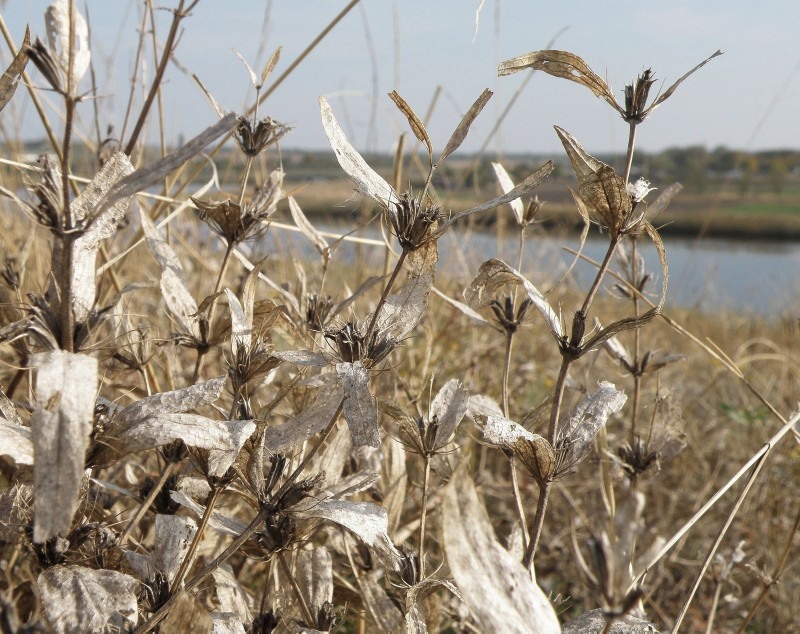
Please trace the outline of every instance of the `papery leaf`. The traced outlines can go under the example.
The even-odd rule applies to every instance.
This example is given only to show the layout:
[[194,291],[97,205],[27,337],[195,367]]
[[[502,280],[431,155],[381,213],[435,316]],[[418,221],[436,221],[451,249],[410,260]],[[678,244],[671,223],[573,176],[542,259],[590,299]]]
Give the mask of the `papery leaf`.
[[526,569],[497,541],[483,505],[480,501],[471,478],[464,470],[452,477],[444,492],[442,514],[447,520],[443,522],[443,545],[452,576],[462,595],[465,603],[477,620],[481,631],[526,634],[533,632],[544,634],[561,632],[558,619],[546,595],[535,583]]
[[222,118],[225,116],[225,110],[221,107],[217,101],[211,93],[202,82],[196,74],[192,73],[192,77],[197,84],[205,95],[211,104],[213,108],[219,117]]
[[119,613],[122,622],[132,628],[136,625],[138,614],[136,593],[140,587],[140,582],[128,575],[109,570],[94,569],[73,565],[68,566],[58,565],[45,570],[37,577],[43,613],[54,632],[68,634],[79,632],[100,632],[105,631],[110,619]]
[[556,465],[556,456],[551,444],[544,438],[538,434],[534,434],[515,422],[500,416],[487,416],[484,426],[484,438],[488,442],[511,450],[516,458],[522,465],[535,479],[540,486],[544,486],[548,482],[552,480]]
[[189,549],[191,542],[197,531],[197,525],[193,519],[176,515],[156,514],[155,519],[155,544],[152,559],[154,568],[165,575],[171,586],[172,581],[177,573]]
[[434,280],[436,264],[438,260],[438,246],[434,239],[417,250],[409,252],[406,258],[408,277],[400,290],[388,297],[381,308],[376,324],[377,330],[400,342],[412,331],[424,314],[427,308],[428,299]]
[[35,515],[34,542],[41,543],[61,532],[69,529],[78,504],[78,497],[83,477],[85,456],[92,428],[97,382],[97,360],[89,356],[60,351],[35,354],[31,364],[37,368],[36,389],[37,403],[31,421],[34,450]]
[[0,455],[10,457],[18,465],[30,465],[34,464],[34,449],[31,434],[31,429],[11,422],[6,420],[0,420]]
[[673,198],[683,189],[683,185],[677,182],[676,182],[663,189],[655,201],[647,206],[647,216],[649,220],[651,220],[665,209],[670,203]]
[[566,131],[558,126],[554,126],[570,161],[577,178],[579,186],[583,184],[586,180],[595,175],[604,167],[609,167],[604,163],[587,152],[579,142]]
[[27,47],[30,47],[30,31],[28,26],[26,30],[22,43],[8,68],[5,71],[0,79],[0,112],[4,109],[13,96],[26,65],[28,61]]
[[457,379],[451,379],[441,388],[431,403],[431,417],[435,416],[438,421],[438,428],[433,447],[438,450],[446,445],[454,433],[456,428],[468,410],[470,397],[469,393]]
[[357,187],[360,192],[374,200],[384,207],[400,202],[396,192],[384,179],[373,170],[352,146],[347,139],[335,118],[327,100],[323,97],[319,97],[323,125],[327,136],[340,165]]
[[23,426],[22,420],[21,420],[14,404],[3,391],[4,390],[0,389],[0,413],[6,421],[16,426]]
[[369,390],[369,373],[359,360],[354,363],[336,363],[336,371],[340,378],[344,394],[343,411],[352,435],[353,443],[356,447],[367,445],[374,447],[380,447],[380,436],[378,425],[377,409],[374,398]]
[[212,574],[214,580],[217,599],[220,605],[221,612],[234,614],[242,624],[251,624],[253,619],[248,603],[247,594],[238,581],[229,566],[225,565],[215,569]]
[[546,177],[550,175],[554,168],[554,164],[551,160],[542,165],[539,169],[510,191],[492,199],[480,205],[473,207],[454,215],[447,224],[447,226],[464,217],[476,213],[489,210],[512,201],[528,194],[541,184]]
[[324,519],[340,525],[349,530],[359,538],[387,568],[397,570],[402,555],[395,547],[388,535],[388,516],[385,508],[368,502],[353,502],[337,500],[307,500],[292,509],[292,514],[299,519]]
[[611,337],[603,342],[603,346],[608,354],[628,369],[633,369],[632,361],[627,350],[621,342],[615,337]]
[[289,196],[288,199],[290,211],[295,224],[303,234],[314,246],[323,257],[328,252],[329,246],[327,241],[308,220],[293,196]]
[[575,82],[588,88],[598,97],[602,98],[621,114],[625,112],[617,102],[611,89],[606,82],[591,69],[582,58],[570,52],[557,50],[543,50],[533,52],[504,61],[498,67],[498,75],[503,76],[511,74],[527,68],[543,71],[553,76],[566,79]]
[[674,92],[683,81],[703,66],[716,57],[723,54],[722,50],[717,50],[716,52],[697,65],[686,73],[675,82],[663,93],[658,96],[651,105],[647,108],[643,114],[643,117],[648,115],[656,108],[674,93]]
[[490,322],[482,317],[479,313],[471,308],[467,305],[452,298],[440,291],[435,286],[431,290],[435,295],[461,312],[466,316],[474,321],[483,324],[489,324]]
[[559,433],[556,445],[560,446],[566,440],[566,455],[562,463],[569,467],[573,466],[583,460],[590,451],[592,442],[595,436],[606,423],[611,415],[621,410],[627,400],[627,396],[610,382],[602,381],[597,389],[582,400],[575,409]]
[[485,395],[480,394],[478,395],[472,395],[469,400],[468,413],[471,417],[475,418],[479,416],[499,416],[503,418],[502,409],[495,399]]
[[178,321],[184,332],[191,334],[198,338],[200,334],[198,324],[198,305],[189,290],[183,274],[183,269],[176,254],[163,238],[144,209],[140,209],[142,228],[152,253],[162,269],[160,285],[163,296],[169,310]]
[[[492,166],[494,170],[502,191],[505,195],[514,189],[514,184],[504,167],[500,163],[492,162]],[[514,213],[516,219],[519,226],[524,226],[524,206],[520,198],[516,198],[509,203]]]
[[464,116],[451,136],[442,153],[437,164],[439,165],[451,154],[458,149],[465,139],[472,124],[494,93],[486,88],[483,92],[472,105]]
[[[238,520],[227,516],[224,512],[213,511],[208,522],[208,526],[219,532],[230,536],[237,537],[242,534],[247,527],[247,523]],[[193,512],[198,518],[202,518],[205,512],[206,507],[200,504],[183,492],[174,490],[169,492],[171,500]]]
[[283,361],[299,365],[308,366],[322,367],[326,366],[328,362],[326,358],[320,353],[304,350],[290,350],[286,351],[274,351],[271,355]]
[[407,119],[410,127],[417,139],[425,144],[430,158],[433,152],[431,142],[428,134],[423,123],[410,106],[395,90],[387,94]]
[[231,343],[232,353],[235,359],[239,347],[249,348],[252,340],[252,322],[248,323],[244,309],[236,296],[229,288],[225,288],[224,291],[228,299],[231,317]]
[[[603,609],[595,609],[586,612],[562,625],[562,634],[586,634],[590,632],[602,632],[606,627],[610,619]],[[613,617],[613,625],[608,631],[614,634],[640,634],[660,631],[656,624],[629,614]]]
[[159,632],[171,633],[198,632],[210,632],[212,627],[212,619],[205,605],[190,592],[181,589],[175,596],[175,600],[168,613],[159,626]]
[[49,5],[45,13],[45,20],[49,45],[65,77],[69,76],[70,48],[70,35],[72,35],[72,85],[74,89],[88,70],[91,57],[88,41],[88,26],[85,19],[76,9],[76,5],[72,4],[72,33],[70,33],[70,0],[56,0],[53,4]]
[[448,580],[443,580],[431,578],[427,578],[419,583],[410,587],[406,592],[405,598],[406,610],[406,634],[427,634],[428,630],[426,616],[423,603],[423,600],[440,587],[444,587],[457,597],[463,601],[463,597],[456,586]]
[[[71,204],[71,210],[76,226],[83,226],[84,230],[73,241],[66,243],[70,245],[72,304],[73,313],[77,322],[83,322],[95,303],[95,271],[96,255],[102,241],[114,235],[120,222],[128,209],[129,197],[119,199],[114,205],[104,208],[98,215],[98,203],[116,182],[133,171],[133,166],[123,153],[117,152],[109,159],[86,187]],[[62,268],[64,241],[56,239],[52,251],[52,260],[53,271]],[[57,294],[54,288],[49,293]]]
[[279,45],[267,61],[262,71],[260,79],[260,85],[263,86],[270,75],[276,66],[279,60],[283,48]]
[[487,416],[483,428],[484,439],[492,444],[511,448],[519,439],[530,440],[534,440],[536,435],[515,422],[502,416],[491,415]]
[[331,422],[334,416],[341,405],[344,397],[344,391],[337,375],[333,374],[324,374],[322,378],[322,385],[317,391],[315,399],[308,405],[297,416],[285,423],[267,428],[264,433],[264,443],[269,450],[276,453],[285,453],[316,434],[324,430]]
[[486,305],[497,290],[508,284],[517,284],[523,287],[528,297],[543,317],[555,339],[560,343],[565,335],[561,321],[544,296],[527,278],[504,262],[497,259],[492,259],[483,263],[477,275],[464,292],[467,303],[472,306]]
[[[333,603],[333,573],[331,556],[326,547],[317,547],[312,550],[301,550],[297,553],[295,577],[298,585],[306,601],[313,614],[317,613],[326,603]],[[298,611],[297,617],[303,618],[302,612]]]
[[230,612],[213,612],[210,614],[211,620],[211,634],[247,634],[244,623],[238,615]]
[[378,579],[375,571],[355,575],[358,586],[366,611],[377,629],[374,631],[396,634],[405,633],[404,618],[401,609],[387,593],[383,586],[383,578]]
[[257,89],[260,86],[258,78],[255,72],[247,61],[244,57],[239,51],[234,48],[233,51],[234,53],[244,65],[250,77],[253,87]]

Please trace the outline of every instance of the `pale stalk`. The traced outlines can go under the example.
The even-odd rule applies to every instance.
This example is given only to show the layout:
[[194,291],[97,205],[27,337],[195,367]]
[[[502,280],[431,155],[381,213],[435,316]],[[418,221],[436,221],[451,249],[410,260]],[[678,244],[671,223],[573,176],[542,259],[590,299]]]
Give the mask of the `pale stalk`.
[[117,543],[121,546],[128,536],[145,514],[159,493],[174,470],[176,463],[169,462],[165,467],[159,479],[137,510],[136,514],[128,523],[118,538]]
[[300,587],[290,569],[286,560],[284,552],[278,552],[278,559],[285,575],[291,586],[302,609],[305,618],[309,627],[314,627],[316,620],[313,616]]
[[427,497],[429,484],[431,464],[431,458],[428,454],[424,456],[425,464],[423,483],[422,500],[420,519],[418,555],[419,563],[419,574],[420,580],[424,579],[424,546],[426,525],[427,509]]

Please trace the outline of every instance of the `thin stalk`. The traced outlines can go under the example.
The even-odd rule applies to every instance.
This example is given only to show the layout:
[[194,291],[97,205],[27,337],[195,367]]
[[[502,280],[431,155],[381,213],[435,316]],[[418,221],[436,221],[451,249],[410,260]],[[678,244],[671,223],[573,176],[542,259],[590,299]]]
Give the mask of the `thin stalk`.
[[540,487],[540,490],[536,513],[529,543],[523,559],[523,564],[527,570],[531,571],[538,544],[540,539],[550,491],[552,483],[548,481],[545,485]]
[[427,499],[429,484],[431,465],[431,458],[428,454],[424,456],[425,464],[423,482],[422,500],[419,531],[419,544],[418,548],[419,570],[420,580],[424,579],[424,572],[425,568],[424,561],[424,548],[426,524],[427,512]]
[[140,506],[132,519],[128,523],[118,538],[117,543],[122,545],[135,526],[139,523],[159,493],[174,470],[176,463],[169,462],[165,467],[159,479]]
[[708,634],[713,634],[714,629],[713,628],[716,614],[723,585],[723,581],[718,578],[713,596],[711,607],[709,611],[709,616],[705,632]]
[[522,534],[522,547],[524,551],[527,551],[529,540],[529,531],[520,489],[517,469],[513,453],[510,458],[510,472],[513,494],[518,517],[520,523]]
[[625,170],[624,181],[626,184],[629,182],[634,152],[637,128],[638,124],[632,120],[629,124],[629,136],[626,157],[626,166]]
[[[640,359],[640,351],[641,345],[640,328],[634,328],[634,337],[633,365],[637,370],[633,377],[634,381],[631,416],[631,424],[630,439],[631,447],[633,447],[636,440],[641,393],[641,375],[638,370]],[[637,240],[635,236],[631,236],[631,278],[634,285],[638,284],[639,274],[637,263]],[[641,312],[641,308],[638,294],[632,294],[632,299],[635,317],[639,317]]]
[[506,338],[505,355],[502,382],[502,404],[503,416],[508,419],[509,416],[508,391],[508,384],[514,336],[514,332],[510,331],[506,331]]
[[[189,592],[200,584],[220,566],[226,562],[256,531],[265,520],[270,512],[269,508],[263,507],[238,538],[231,543],[220,555],[211,562],[199,573],[185,584],[185,590]],[[168,613],[179,594],[173,594],[148,620],[135,630],[133,634],[144,634],[152,630]]]
[[377,305],[372,317],[366,333],[365,340],[368,341],[374,329],[380,310],[385,302],[392,287],[401,269],[408,252],[405,248],[401,253],[395,266],[390,278],[387,283],[380,299]]
[[600,265],[597,274],[580,310],[580,312],[585,318],[588,313],[590,306],[609,267],[619,241],[619,237],[611,237],[607,251],[603,260]]
[[278,552],[278,559],[286,577],[291,585],[304,614],[304,618],[305,618],[309,627],[314,627],[316,620],[313,616],[299,585],[295,577],[292,573],[286,561],[284,552]]
[[783,551],[770,577],[771,583],[765,585],[758,597],[746,616],[737,634],[743,634],[743,633],[757,611],[766,598],[771,588],[777,584],[786,565],[794,538],[800,528],[800,508],[798,508],[798,513],[795,519],[792,529],[789,531]]
[[737,513],[755,482],[761,470],[766,463],[768,453],[764,453],[754,466],[753,470],[748,478],[733,507],[720,530],[712,546],[709,550],[687,598],[672,629],[673,634],[677,632],[683,620],[705,574],[718,548],[726,534]]
[[189,569],[198,546],[202,539],[216,503],[224,489],[221,485],[213,488],[206,500],[206,504],[204,512],[197,530],[178,571],[175,576],[171,584],[171,593],[175,594]]

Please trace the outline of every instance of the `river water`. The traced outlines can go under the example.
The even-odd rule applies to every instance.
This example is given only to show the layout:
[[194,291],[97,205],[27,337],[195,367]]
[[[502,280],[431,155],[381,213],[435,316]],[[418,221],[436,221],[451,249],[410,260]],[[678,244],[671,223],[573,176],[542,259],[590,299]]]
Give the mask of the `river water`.
[[[678,237],[664,239],[670,273],[670,280],[667,304],[709,312],[725,309],[738,313],[769,316],[800,315],[800,243],[711,239],[694,239]],[[471,232],[458,229],[449,232],[440,241],[440,259],[437,276],[448,276],[466,284],[486,259],[497,257],[516,267],[519,242],[515,234],[501,241],[491,232]],[[526,238],[523,271],[542,290],[561,277],[574,256],[563,248],[578,248],[577,236],[552,238],[537,236],[533,230]],[[269,231],[271,244],[258,247],[293,253],[300,258],[313,258],[313,251],[304,236],[274,227]],[[382,263],[382,247],[346,243],[334,258],[379,271]],[[660,268],[656,251],[650,240],[642,239],[640,243],[647,269],[656,275],[650,287],[653,293],[660,291]],[[581,261],[568,277],[568,283],[587,289],[593,278],[595,267]],[[587,240],[583,253],[597,262],[602,259],[608,245],[602,236]],[[322,225],[319,230],[342,233],[342,225]],[[372,239],[381,237],[376,231],[366,230],[361,235]]]

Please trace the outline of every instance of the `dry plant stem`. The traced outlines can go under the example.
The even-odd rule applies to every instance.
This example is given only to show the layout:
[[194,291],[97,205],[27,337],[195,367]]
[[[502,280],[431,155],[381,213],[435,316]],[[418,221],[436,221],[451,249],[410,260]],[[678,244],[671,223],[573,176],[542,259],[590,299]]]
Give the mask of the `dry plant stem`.
[[380,310],[385,302],[392,287],[402,267],[408,251],[404,248],[399,257],[391,276],[386,285],[372,317],[364,340],[369,341],[371,335],[374,329]]
[[143,128],[153,102],[158,93],[168,63],[171,57],[175,44],[180,22],[200,0],[196,0],[184,9],[185,0],[180,0],[178,6],[173,13],[173,19],[168,36],[164,44],[164,49],[152,85],[143,105],[130,138],[124,150],[127,155],[131,155]]
[[748,478],[733,507],[707,554],[700,571],[697,576],[690,592],[681,610],[673,627],[672,632],[676,634],[680,626],[714,556],[717,550],[745,499],[754,484],[761,470],[766,463],[769,452],[765,452],[756,463],[752,472]]
[[316,620],[313,616],[300,587],[290,569],[286,560],[284,552],[278,552],[278,559],[285,574],[291,586],[302,609],[302,611],[309,627],[313,627]]
[[427,498],[429,485],[431,465],[431,456],[425,454],[424,459],[425,463],[423,483],[422,499],[419,532],[419,544],[418,548],[419,570],[419,574],[420,580],[424,579],[425,566],[424,563],[424,550],[427,510]]
[[550,491],[552,486],[552,482],[548,482],[540,488],[536,513],[527,549],[523,559],[523,564],[527,570],[532,571],[533,566],[533,562],[541,535],[545,515]]
[[[633,364],[637,370],[633,377],[634,381],[634,385],[631,415],[631,423],[630,442],[632,447],[635,445],[641,394],[641,375],[639,371],[640,353],[640,328],[634,328],[634,339]],[[637,237],[631,236],[632,245],[631,254],[632,278],[635,284],[639,277],[637,262]],[[638,318],[641,314],[639,296],[633,293],[632,299],[634,310],[634,315]]]
[[719,598],[721,594],[723,583],[722,579],[717,579],[715,588],[712,600],[712,604],[709,610],[709,616],[705,632],[708,634],[713,634],[713,627],[715,618],[719,603]]
[[737,634],[743,634],[746,628],[761,605],[765,600],[769,592],[779,581],[781,575],[786,565],[794,538],[800,528],[800,506],[791,530],[787,536],[787,539],[782,553],[770,577],[772,583],[765,585],[755,602],[749,611],[739,629]]
[[137,510],[136,514],[128,523],[123,531],[117,539],[117,543],[122,545],[128,536],[145,514],[165,484],[168,479],[172,474],[177,463],[170,462],[165,467],[159,479]]
[[626,184],[629,182],[632,165],[636,137],[637,123],[632,120],[629,124],[629,135],[626,159],[626,164],[624,180]]
[[522,538],[522,547],[523,551],[527,551],[529,540],[529,532],[519,484],[519,479],[514,456],[512,454],[509,461],[510,467],[510,474],[513,494],[517,513],[520,523]]
[[[611,237],[609,245],[604,259],[601,263],[592,285],[587,294],[583,304],[579,312],[584,320],[585,320],[592,302],[607,271],[619,241],[619,237]],[[578,346],[580,342],[571,342]]]
[[[260,510],[238,538],[231,543],[220,555],[211,562],[199,573],[185,584],[185,590],[189,592],[205,580],[215,570],[229,559],[256,531],[265,520],[271,511],[265,507]],[[167,615],[178,595],[174,593],[147,621],[135,630],[133,634],[144,634],[150,631]]]
[[224,490],[224,486],[215,486],[207,498],[205,509],[199,525],[192,542],[171,585],[171,594],[176,594],[191,564],[198,546],[201,541],[217,501]]

